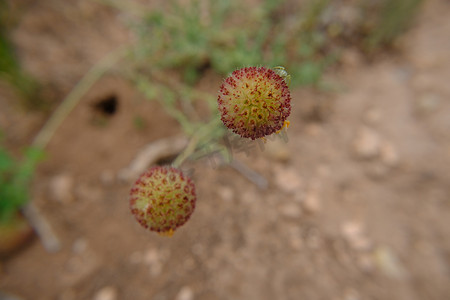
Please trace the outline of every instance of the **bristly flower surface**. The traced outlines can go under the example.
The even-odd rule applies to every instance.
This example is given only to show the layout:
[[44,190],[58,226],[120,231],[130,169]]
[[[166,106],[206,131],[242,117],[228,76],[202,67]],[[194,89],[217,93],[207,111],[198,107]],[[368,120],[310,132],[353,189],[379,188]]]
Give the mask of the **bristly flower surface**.
[[162,235],[170,236],[179,227],[186,223],[195,209],[196,197],[195,186],[191,179],[183,174],[181,170],[171,167],[157,166],[151,168],[142,174],[134,184],[130,192],[130,198],[129,202],[131,211],[139,223],[144,227],[152,231],[158,232]]
[[266,136],[281,130],[291,112],[291,98],[289,89],[284,79],[273,70],[263,67],[247,67],[235,71],[227,78],[225,79],[220,88],[218,98],[218,107],[221,114],[221,119],[225,126],[237,134],[245,138],[251,138],[252,140]]

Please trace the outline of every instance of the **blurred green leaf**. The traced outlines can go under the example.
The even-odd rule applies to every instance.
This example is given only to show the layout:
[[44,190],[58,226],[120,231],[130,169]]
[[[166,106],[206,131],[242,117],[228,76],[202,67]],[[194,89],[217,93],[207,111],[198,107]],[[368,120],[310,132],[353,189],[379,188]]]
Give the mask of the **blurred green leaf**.
[[9,222],[23,205],[26,204],[29,199],[29,186],[36,167],[38,162],[43,159],[43,150],[32,148],[27,148],[21,161],[17,161],[10,156],[4,148],[0,148],[0,223],[5,223]]
[[322,70],[319,64],[311,61],[307,61],[302,64],[299,69],[298,75],[300,83],[301,84],[305,85],[312,84],[316,84],[319,80],[322,74]]

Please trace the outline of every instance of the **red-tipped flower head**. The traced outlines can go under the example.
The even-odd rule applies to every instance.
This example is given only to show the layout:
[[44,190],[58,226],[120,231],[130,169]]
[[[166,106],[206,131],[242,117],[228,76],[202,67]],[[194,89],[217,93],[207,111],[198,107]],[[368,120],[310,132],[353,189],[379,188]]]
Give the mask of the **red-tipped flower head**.
[[221,114],[221,119],[225,125],[235,133],[246,138],[257,139],[281,130],[291,110],[290,100],[291,101],[290,93],[287,84],[284,79],[273,70],[263,67],[247,67],[235,71],[227,78],[224,81],[219,90],[218,103],[218,107]]
[[177,227],[181,226],[188,221],[195,208],[196,199],[195,186],[189,177],[185,176],[181,170],[171,167],[165,167],[157,166],[149,169],[140,176],[133,186],[130,193],[130,208],[132,213],[140,224],[144,227],[161,234],[170,236]]

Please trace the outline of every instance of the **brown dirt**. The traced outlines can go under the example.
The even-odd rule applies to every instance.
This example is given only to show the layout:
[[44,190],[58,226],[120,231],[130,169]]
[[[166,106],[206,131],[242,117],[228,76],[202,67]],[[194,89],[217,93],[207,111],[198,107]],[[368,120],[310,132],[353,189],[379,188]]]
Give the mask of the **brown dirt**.
[[[248,154],[233,148],[235,157],[269,179],[269,189],[261,190],[230,167],[215,167],[208,158],[191,163],[199,196],[196,210],[191,220],[169,239],[141,229],[129,212],[127,200],[130,183],[117,180],[116,176],[147,143],[179,133],[179,127],[156,103],[145,101],[130,84],[114,76],[106,76],[94,86],[60,127],[47,149],[47,160],[40,166],[33,188],[33,201],[54,228],[63,248],[58,253],[47,253],[39,240],[1,265],[0,291],[31,299],[178,299],[397,299],[401,300],[446,299],[450,296],[450,121],[450,38],[449,1],[429,1],[421,12],[417,23],[401,41],[402,54],[387,56],[368,66],[355,51],[344,53],[344,65],[330,78],[340,87],[339,92],[326,94],[303,89],[293,91],[293,109],[287,144],[279,140],[268,141],[263,152],[256,143]],[[26,68],[66,92],[96,60],[128,38],[115,13],[87,1],[79,1],[77,5],[48,0],[29,8],[14,35]],[[6,132],[6,142],[14,146],[30,140],[43,118],[39,113],[25,113],[14,106],[12,94],[0,85],[0,124]],[[117,112],[110,116],[99,115],[94,103],[114,94],[119,102]],[[221,79],[207,80],[209,90],[214,92]],[[137,118],[143,121],[143,126],[134,124]],[[56,19],[61,26],[53,26]]]

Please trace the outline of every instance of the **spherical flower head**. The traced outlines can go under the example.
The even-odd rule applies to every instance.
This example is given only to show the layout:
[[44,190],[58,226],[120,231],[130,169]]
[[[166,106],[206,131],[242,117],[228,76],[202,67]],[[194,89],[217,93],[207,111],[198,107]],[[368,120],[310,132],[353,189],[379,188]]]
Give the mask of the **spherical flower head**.
[[291,98],[288,86],[284,79],[273,70],[263,67],[247,67],[235,71],[227,78],[224,81],[219,90],[218,103],[218,107],[221,114],[221,119],[225,125],[235,133],[245,138],[257,139],[281,130],[287,118],[290,114],[291,108],[290,102]]
[[157,166],[149,169],[140,176],[134,184],[130,192],[130,197],[129,201],[131,212],[142,226],[158,233],[169,236],[173,234],[174,230],[186,223],[195,209],[196,199],[195,186],[191,179],[183,174],[181,170],[171,167]]

